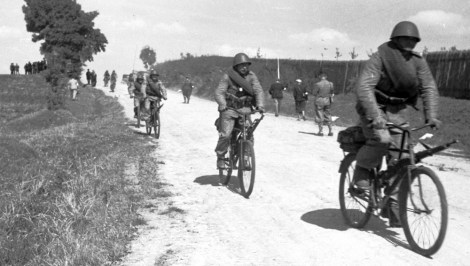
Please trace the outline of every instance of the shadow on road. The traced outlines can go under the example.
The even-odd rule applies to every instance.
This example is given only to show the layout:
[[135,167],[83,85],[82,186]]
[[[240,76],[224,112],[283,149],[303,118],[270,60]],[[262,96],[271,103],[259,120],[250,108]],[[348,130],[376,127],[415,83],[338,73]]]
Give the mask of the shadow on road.
[[[194,182],[199,184],[202,185],[223,186],[220,182],[219,176],[217,175],[204,175],[206,176],[202,176],[195,178]],[[232,176],[230,179],[229,183],[225,186],[229,191],[236,194],[240,194],[240,187],[239,182],[237,177]]]
[[206,176],[201,176],[196,178],[194,181],[194,182],[199,184],[202,185],[223,186],[222,185],[219,181],[219,176],[217,175],[204,175]]
[[[326,229],[332,229],[340,231],[345,231],[353,228],[346,225],[339,209],[322,209],[318,210],[312,211],[306,213],[301,216],[301,220],[305,222],[319,226]],[[403,237],[405,236],[392,230],[387,225],[384,221],[374,216],[373,215],[367,224],[364,228],[358,230],[364,231],[368,231],[377,235],[383,238],[395,246],[399,246],[406,249],[410,249],[409,245],[404,241],[398,238],[401,236]]]
[[309,132],[300,131],[297,133],[312,135],[318,136],[318,134],[317,133]]

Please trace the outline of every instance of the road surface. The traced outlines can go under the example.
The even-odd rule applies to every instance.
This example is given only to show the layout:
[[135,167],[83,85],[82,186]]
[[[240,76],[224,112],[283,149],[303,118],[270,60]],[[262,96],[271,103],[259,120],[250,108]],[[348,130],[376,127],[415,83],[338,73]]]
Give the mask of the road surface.
[[[257,165],[256,183],[251,197],[247,199],[238,194],[236,184],[226,187],[219,184],[214,150],[218,136],[213,124],[218,114],[216,102],[193,97],[190,104],[184,104],[181,93],[169,91],[169,97],[161,111],[162,127],[160,139],[148,138],[150,143],[156,146],[155,157],[162,162],[159,177],[170,186],[166,187],[173,196],[154,201],[141,212],[147,223],[139,229],[139,236],[131,243],[130,252],[121,265],[378,265],[470,265],[470,196],[470,164],[465,159],[435,156],[426,160],[440,177],[446,190],[449,206],[449,224],[446,238],[442,247],[432,258],[425,258],[410,250],[402,229],[388,228],[386,220],[374,217],[363,230],[349,228],[344,223],[339,209],[338,194],[339,175],[337,169],[343,155],[336,141],[337,127],[334,137],[319,137],[312,134],[318,129],[312,121],[298,121],[293,118],[267,114],[255,133],[255,146]],[[115,93],[105,92],[116,97],[125,108],[126,116],[133,117],[131,100],[124,84],[119,84]]]

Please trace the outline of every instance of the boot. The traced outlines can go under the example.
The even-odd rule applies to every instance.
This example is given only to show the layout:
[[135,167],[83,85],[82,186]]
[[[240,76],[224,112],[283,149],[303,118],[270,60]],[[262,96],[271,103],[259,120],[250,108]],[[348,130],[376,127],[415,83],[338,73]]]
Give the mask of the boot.
[[380,215],[385,218],[389,218],[389,226],[392,227],[402,227],[401,222],[399,216],[399,211],[397,199],[391,198],[390,199],[382,210]]
[[365,168],[356,165],[356,168],[354,172],[353,178],[353,182],[356,187],[363,190],[369,190],[370,188],[370,183],[371,171]]
[[316,134],[319,136],[323,136],[324,135],[322,131],[323,129],[321,124],[319,124],[319,132]]
[[226,168],[225,161],[226,160],[222,157],[217,157],[217,167],[218,169],[222,169]]
[[137,118],[138,111],[138,107],[134,107],[134,118]]
[[333,136],[332,128],[331,125],[328,125],[328,127],[329,131],[328,136]]

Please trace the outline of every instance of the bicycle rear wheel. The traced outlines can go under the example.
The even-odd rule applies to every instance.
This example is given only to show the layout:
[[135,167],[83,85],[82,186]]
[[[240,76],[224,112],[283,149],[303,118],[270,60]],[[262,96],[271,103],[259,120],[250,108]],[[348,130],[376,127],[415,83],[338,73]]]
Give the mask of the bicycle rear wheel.
[[447,228],[448,218],[448,207],[445,192],[442,184],[437,176],[431,169],[422,166],[412,170],[410,180],[406,176],[402,181],[400,188],[399,199],[399,207],[400,217],[404,232],[411,249],[420,254],[426,256],[430,256],[436,253],[440,248],[444,240]]
[[365,226],[369,220],[372,212],[372,208],[370,202],[370,194],[366,193],[361,193],[353,186],[353,176],[356,165],[356,154],[350,153],[342,160],[340,171],[339,198],[341,211],[346,224],[354,228],[361,228]]
[[148,135],[150,135],[152,131],[152,125],[153,119],[153,115],[151,115],[149,119],[145,120],[146,127],[146,131]]
[[232,150],[232,146],[230,143],[229,146],[228,150],[224,159],[225,161],[225,168],[219,168],[219,176],[220,182],[221,184],[226,185],[229,183],[234,166],[234,151]]
[[136,127],[139,128],[140,128],[141,116],[141,112],[140,108],[141,107],[137,108],[137,123]]
[[154,125],[153,123],[154,130],[154,134],[157,139],[159,138],[160,134],[161,123],[159,113],[158,111],[155,111],[154,116],[154,121],[153,119]]
[[255,169],[256,171],[255,155],[252,142],[248,140],[241,142],[239,146],[239,153],[238,176],[241,190],[241,194],[246,198],[250,196],[253,190],[255,179]]

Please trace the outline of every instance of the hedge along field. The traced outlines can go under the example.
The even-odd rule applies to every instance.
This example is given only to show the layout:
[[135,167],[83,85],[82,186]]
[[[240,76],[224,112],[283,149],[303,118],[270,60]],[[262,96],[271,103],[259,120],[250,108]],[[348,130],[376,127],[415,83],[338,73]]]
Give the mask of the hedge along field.
[[[67,100],[65,109],[54,111],[46,110],[48,87],[39,75],[10,77],[0,74],[0,106],[1,110],[0,137],[0,265],[108,265],[118,261],[127,253],[126,246],[135,234],[137,225],[145,223],[136,212],[146,199],[156,198],[170,193],[160,193],[166,188],[157,178],[158,169],[156,160],[150,156],[154,148],[144,144],[146,137],[136,134],[126,126],[130,122],[124,118],[121,107],[114,99],[107,97],[100,91],[86,87],[80,90],[78,101]],[[131,168],[137,172],[131,176],[127,173]]]
[[[337,61],[289,60],[285,59],[280,61],[281,66],[280,71],[282,81],[288,88],[284,95],[281,110],[282,115],[296,117],[292,89],[295,79],[301,78],[306,86],[311,89],[315,83],[319,80],[317,76],[320,71],[320,67],[328,74],[329,78],[335,85],[335,101],[332,107],[332,114],[339,117],[335,124],[344,127],[356,124],[358,119],[355,109],[356,100],[353,90],[364,61]],[[181,88],[185,75],[190,75],[196,87],[194,95],[213,100],[214,96],[214,91],[227,68],[231,66],[233,58],[216,56],[204,56],[187,59],[164,62],[156,67],[161,74],[161,77],[167,86],[176,90]],[[470,114],[470,102],[466,100],[460,100],[441,96],[439,115],[445,126],[440,130],[431,132],[436,136],[430,142],[434,144],[439,144],[452,139],[458,139],[461,143],[451,146],[465,151],[467,157],[470,153],[470,116],[465,114]],[[267,92],[277,76],[277,60],[271,59],[253,59],[251,70],[256,73],[266,94],[266,106],[268,112],[274,112],[274,105]],[[411,124],[416,125],[424,123],[422,109],[419,111],[412,111]],[[306,108],[307,117],[311,122],[314,117],[314,106],[311,98]],[[314,130],[318,129],[314,126]]]

